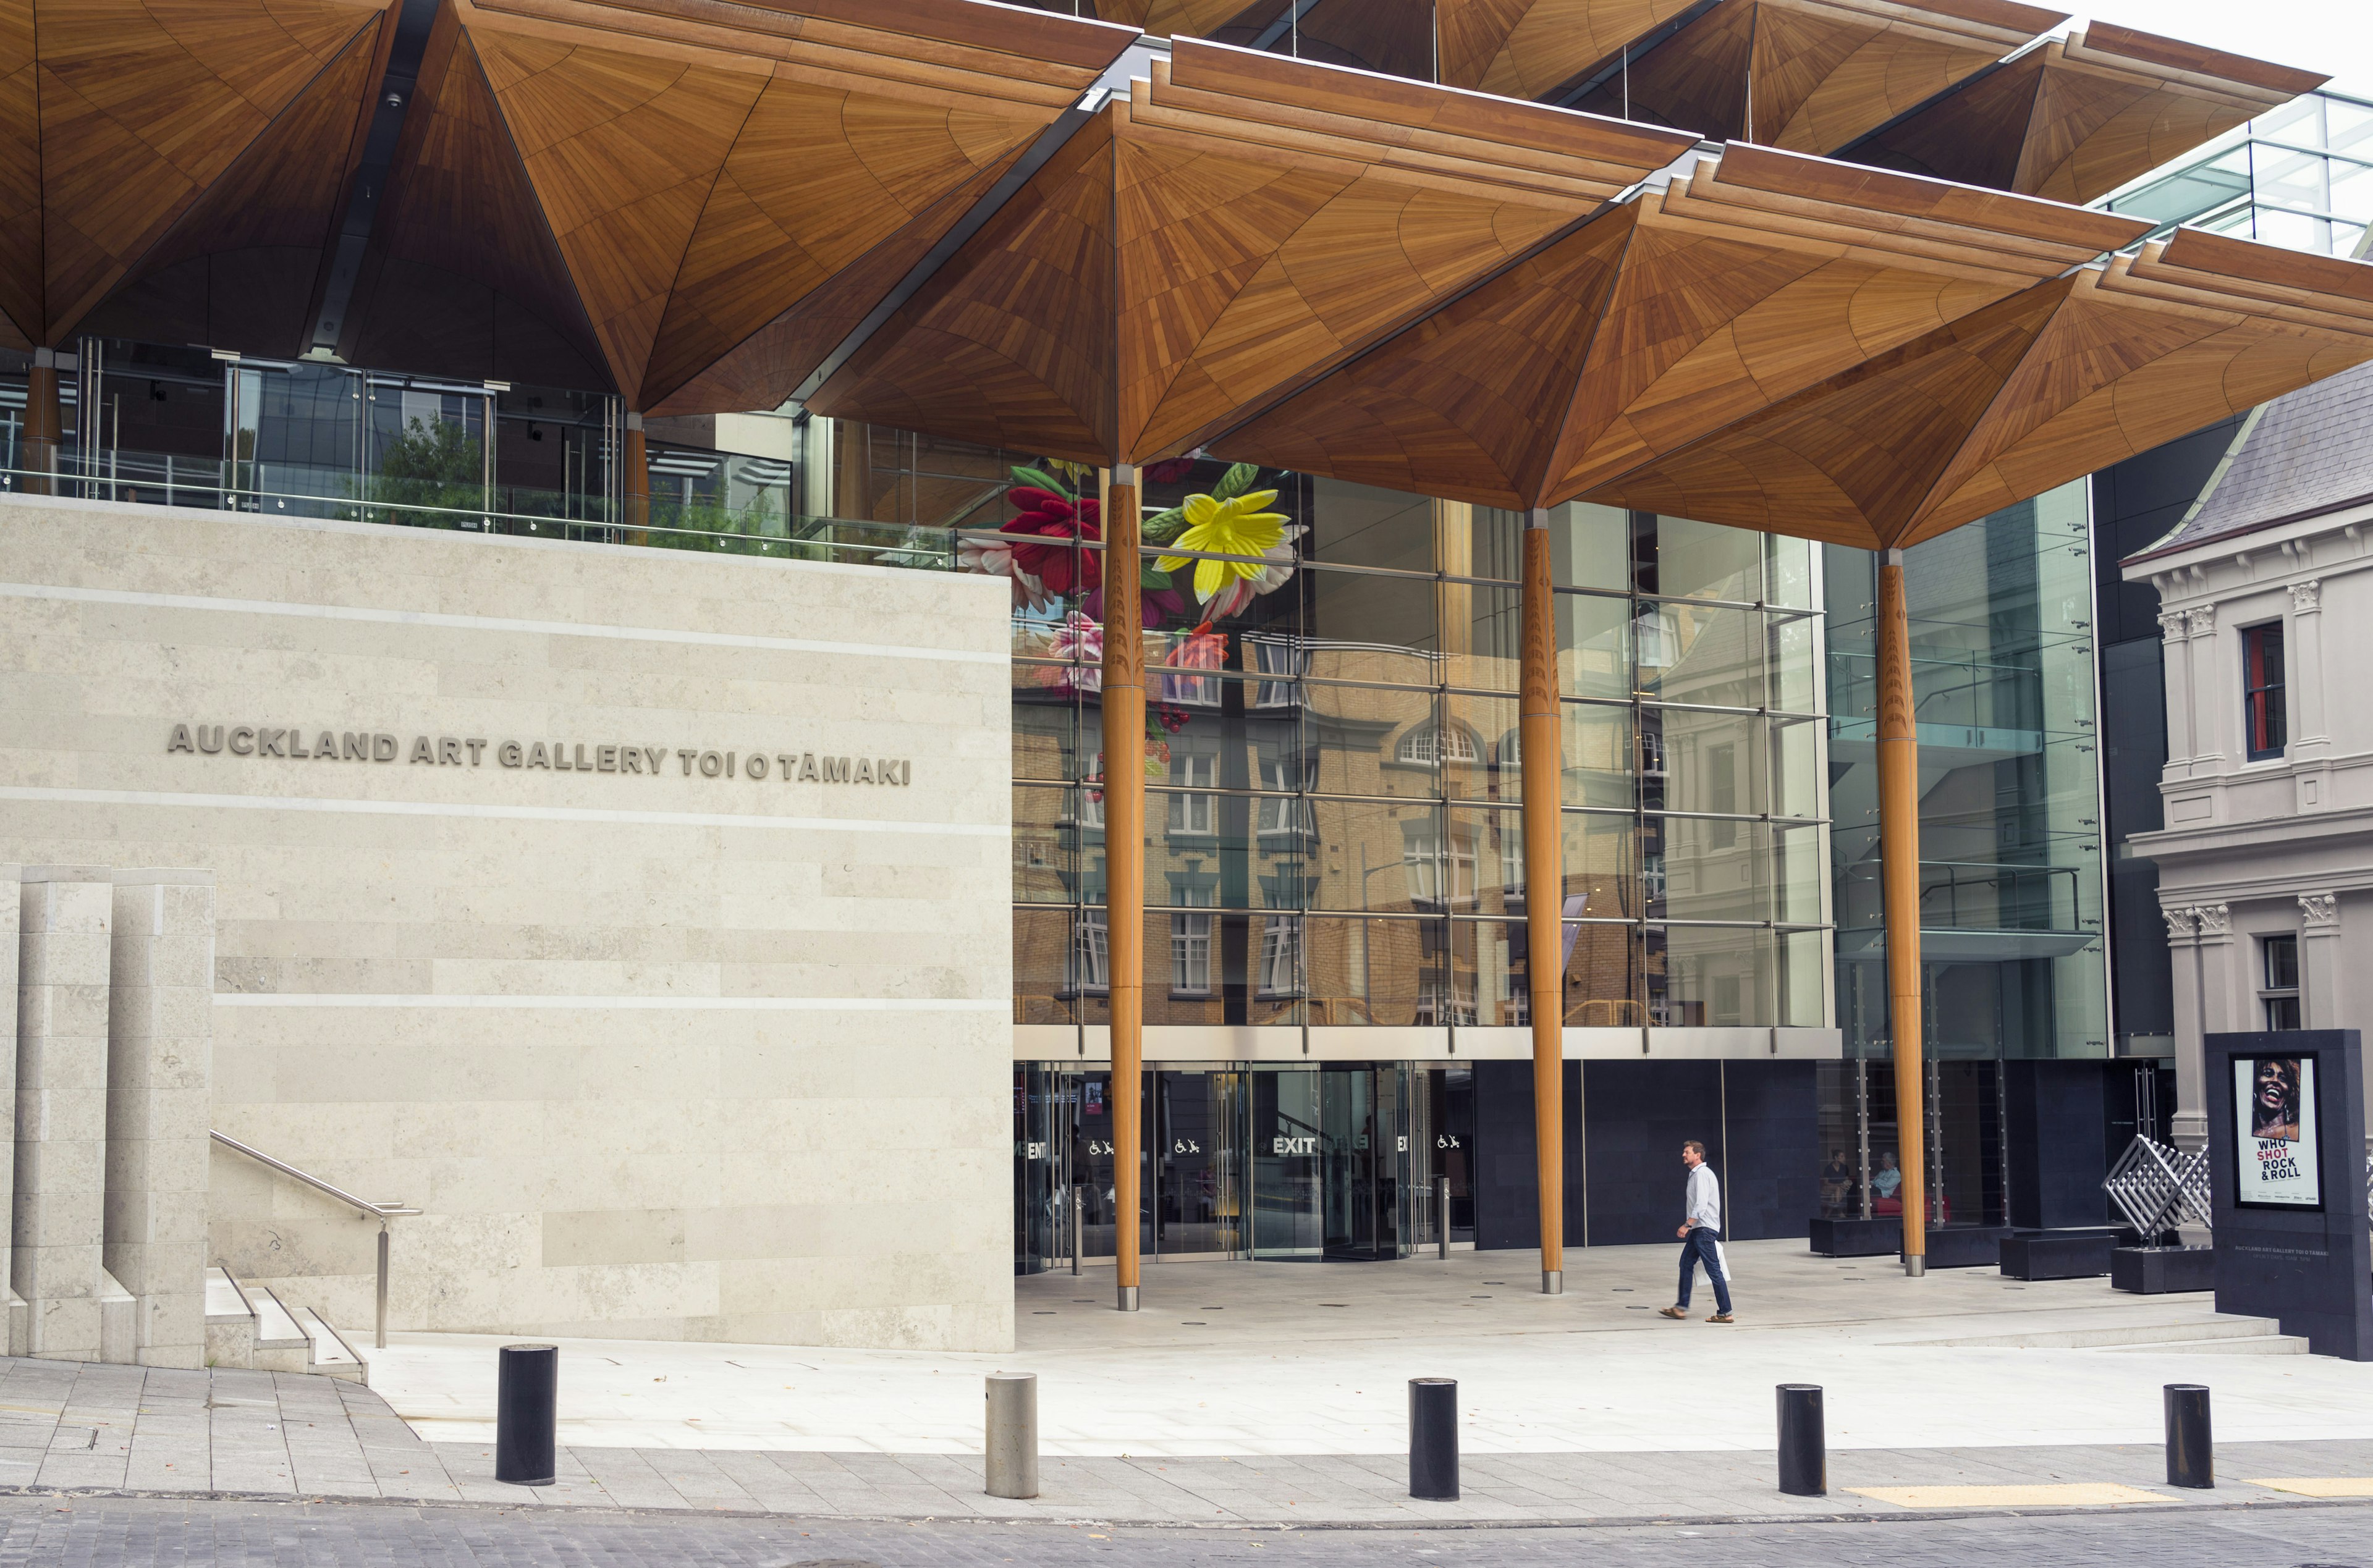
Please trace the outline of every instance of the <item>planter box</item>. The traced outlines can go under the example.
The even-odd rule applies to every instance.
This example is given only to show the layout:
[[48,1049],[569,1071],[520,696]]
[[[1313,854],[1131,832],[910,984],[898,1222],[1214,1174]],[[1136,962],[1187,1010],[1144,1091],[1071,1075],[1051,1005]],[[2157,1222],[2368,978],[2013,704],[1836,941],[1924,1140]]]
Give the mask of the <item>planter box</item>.
[[2210,1291],[2215,1288],[2214,1248],[2157,1247],[2150,1248],[2118,1248],[2112,1252],[2110,1276],[2113,1287],[2122,1291],[2147,1295]]
[[2000,1267],[2005,1277],[2031,1281],[2100,1277],[2110,1273],[2115,1237],[2106,1232],[2063,1235],[2045,1233],[2006,1236],[1999,1244]]
[[1900,1217],[1889,1215],[1870,1218],[1813,1218],[1809,1225],[1810,1252],[1831,1258],[1877,1256],[1900,1252],[1901,1241]]

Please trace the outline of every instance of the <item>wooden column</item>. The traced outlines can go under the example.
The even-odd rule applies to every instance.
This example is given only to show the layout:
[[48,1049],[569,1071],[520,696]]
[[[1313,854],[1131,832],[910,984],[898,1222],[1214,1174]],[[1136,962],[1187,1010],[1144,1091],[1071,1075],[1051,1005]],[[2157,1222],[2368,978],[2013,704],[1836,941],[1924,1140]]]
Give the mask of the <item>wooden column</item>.
[[[36,475],[48,476],[57,471],[62,435],[62,407],[54,350],[36,349],[29,374],[19,465]],[[28,494],[52,494],[54,486],[46,476],[25,481],[25,489]]]
[[1113,468],[1103,513],[1105,613],[1102,668],[1103,771],[1116,1214],[1116,1310],[1138,1310],[1140,1265],[1140,1199],[1142,1153],[1142,1015],[1144,904],[1145,691],[1140,584],[1139,478],[1134,464]]
[[643,530],[649,527],[649,471],[643,416],[631,411],[625,414],[622,470],[623,523],[631,529]]
[[1543,1294],[1561,1295],[1563,1220],[1562,1013],[1563,977],[1561,740],[1556,671],[1556,639],[1547,510],[1531,511],[1524,537],[1520,691],[1520,751],[1525,836],[1529,1004],[1533,1047],[1537,1187]]
[[1877,610],[1877,736],[1882,882],[1897,1113],[1903,1267],[1913,1277],[1925,1273],[1925,1203],[1923,1027],[1921,977],[1919,796],[1916,726],[1901,551],[1888,550],[1881,557]]

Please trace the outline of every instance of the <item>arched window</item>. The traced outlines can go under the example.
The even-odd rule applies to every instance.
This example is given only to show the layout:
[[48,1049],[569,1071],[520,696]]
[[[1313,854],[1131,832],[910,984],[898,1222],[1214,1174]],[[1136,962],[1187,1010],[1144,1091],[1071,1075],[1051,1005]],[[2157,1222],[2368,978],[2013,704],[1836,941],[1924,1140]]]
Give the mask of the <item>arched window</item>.
[[1424,726],[1411,730],[1401,739],[1397,749],[1397,759],[1402,762],[1428,766],[1440,766],[1444,761],[1471,763],[1478,760],[1479,752],[1474,739],[1465,729],[1455,726]]

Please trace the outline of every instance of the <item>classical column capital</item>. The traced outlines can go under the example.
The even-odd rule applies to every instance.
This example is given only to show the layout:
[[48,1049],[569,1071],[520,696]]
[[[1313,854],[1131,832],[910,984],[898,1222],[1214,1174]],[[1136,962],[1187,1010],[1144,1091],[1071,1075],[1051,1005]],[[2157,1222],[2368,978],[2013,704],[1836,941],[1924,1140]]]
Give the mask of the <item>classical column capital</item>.
[[2226,935],[2229,931],[2229,910],[2227,904],[2217,903],[2192,907],[2190,911],[2197,922],[2199,933],[2203,937]]
[[2198,923],[2196,912],[2188,908],[2163,908],[2161,912],[2166,923],[2168,937],[2171,945],[2195,937],[2198,934]]
[[2320,927],[2336,930],[2340,919],[2336,893],[2298,894],[2297,900],[2307,925],[2311,928]]
[[2157,617],[2162,630],[2164,640],[2170,644],[2180,643],[2188,635],[2189,622],[2187,612],[2180,610],[2162,610]]
[[2215,608],[2213,604],[2190,610],[2186,612],[2191,634],[2195,637],[2213,634],[2215,630]]
[[2320,578],[2289,585],[2289,591],[2295,614],[2315,613],[2320,608]]

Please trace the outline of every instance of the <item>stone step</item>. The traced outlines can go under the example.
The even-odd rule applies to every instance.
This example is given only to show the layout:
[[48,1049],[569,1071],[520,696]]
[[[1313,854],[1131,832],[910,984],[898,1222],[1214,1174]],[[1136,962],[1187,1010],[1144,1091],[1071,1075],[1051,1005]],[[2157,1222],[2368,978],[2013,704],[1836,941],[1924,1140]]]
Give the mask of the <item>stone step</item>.
[[291,1312],[268,1287],[248,1285],[245,1292],[256,1313],[255,1348],[251,1365],[257,1369],[277,1372],[311,1372],[310,1341]]
[[310,1308],[299,1307],[296,1309],[296,1319],[308,1337],[310,1348],[311,1370],[316,1373],[368,1385],[368,1365],[345,1341],[340,1334]]
[[1981,1348],[2156,1348],[2173,1343],[2192,1343],[2215,1340],[2245,1340],[2278,1334],[2279,1324],[2274,1319],[2239,1315],[2204,1314],[2154,1322],[2119,1323],[2069,1330],[2039,1330],[2009,1334],[1919,1342],[1928,1347]]
[[2310,1353],[2309,1342],[2305,1337],[2272,1333],[2256,1336],[2218,1338],[2096,1347],[2099,1353],[2201,1353],[2228,1355],[2305,1355]]
[[240,1284],[221,1267],[210,1267],[205,1273],[205,1356],[208,1366],[251,1368],[254,1365],[256,1317]]

